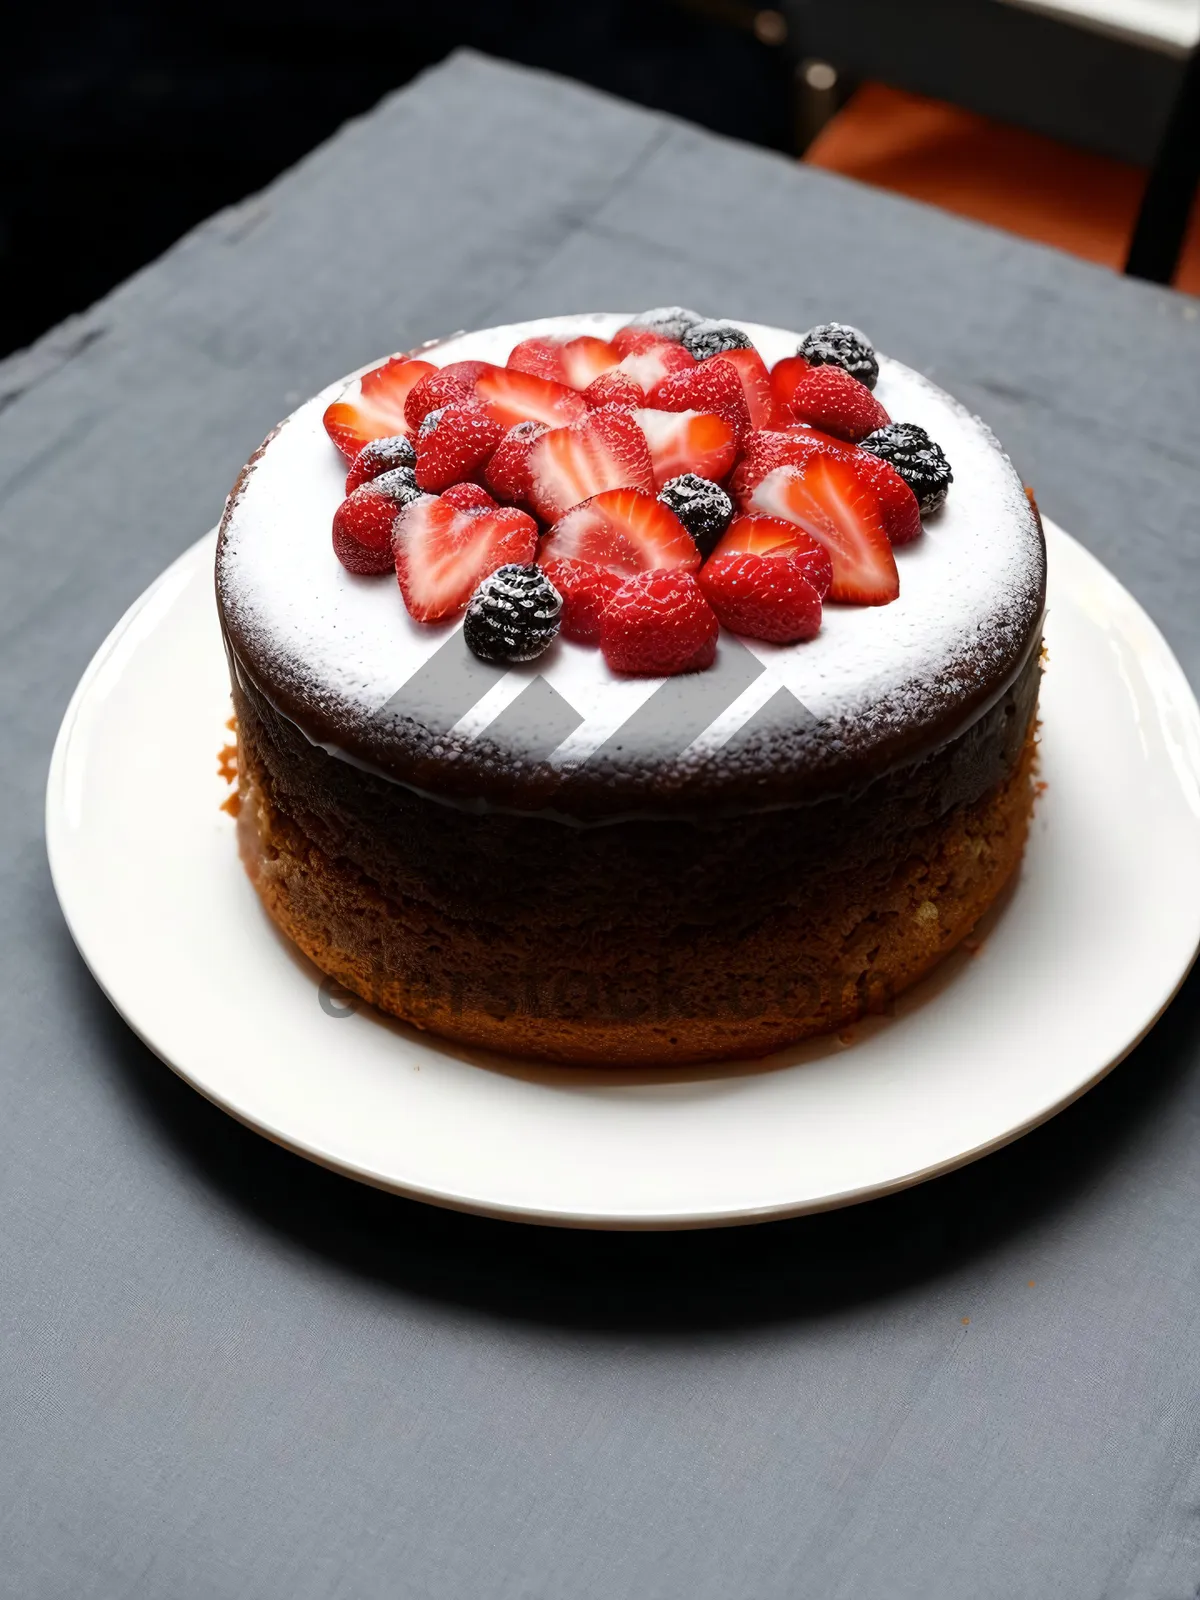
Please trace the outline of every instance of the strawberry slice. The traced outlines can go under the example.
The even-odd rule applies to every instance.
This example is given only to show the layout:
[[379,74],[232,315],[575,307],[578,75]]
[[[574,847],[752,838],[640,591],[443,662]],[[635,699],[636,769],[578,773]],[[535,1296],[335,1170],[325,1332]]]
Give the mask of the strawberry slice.
[[647,396],[638,384],[617,367],[600,375],[583,390],[584,399],[590,409],[599,409],[608,405],[615,405],[625,410],[646,406]]
[[473,398],[475,380],[484,372],[493,369],[493,364],[485,361],[468,360],[450,363],[444,367],[436,368],[420,380],[409,393],[404,406],[405,417],[410,431],[414,433],[429,412],[454,402]]
[[637,409],[632,413],[646,439],[652,460],[655,486],[660,488],[672,478],[690,472],[713,482],[721,482],[732,466],[736,455],[737,437],[735,427],[720,415],[692,410],[675,412],[655,409]]
[[922,531],[920,505],[913,490],[890,463],[866,451],[856,448],[846,451],[844,457],[853,467],[858,477],[878,495],[886,533],[892,546],[904,545],[919,537]]
[[587,407],[581,394],[563,384],[508,368],[492,368],[479,376],[475,384],[476,399],[494,420],[509,428],[524,420],[541,422],[552,428],[564,426],[586,415]]
[[504,436],[504,430],[473,401],[455,402],[428,414],[422,423],[415,439],[417,485],[426,492],[438,494],[454,485],[467,481],[480,481],[489,460]]
[[609,342],[593,336],[584,335],[568,339],[559,339],[543,336],[526,339],[515,346],[508,359],[507,368],[523,372],[579,390],[585,389],[595,378],[617,366],[621,359],[621,353]]
[[655,393],[661,385],[677,374],[692,370],[696,364],[689,352],[680,345],[654,334],[642,333],[632,346],[626,347],[619,366],[615,370],[628,377],[656,404]]
[[852,449],[847,443],[814,429],[796,425],[783,429],[760,429],[747,434],[742,444],[742,452],[730,484],[730,491],[737,505],[747,506],[755,488],[769,472],[782,465],[802,465],[815,453],[844,453]]
[[484,475],[487,486],[498,500],[517,505],[526,505],[529,489],[528,455],[535,441],[548,431],[545,424],[525,420],[515,425],[506,432],[488,462]]
[[770,384],[777,411],[780,416],[789,418],[793,416],[791,405],[792,397],[796,389],[813,369],[805,358],[798,355],[781,358],[770,371]]
[[833,572],[831,558],[825,545],[800,526],[774,516],[747,514],[735,518],[712,553],[710,562],[745,554],[767,557],[788,557],[798,563],[801,571],[821,600],[829,593]]
[[749,411],[739,372],[733,363],[721,357],[715,357],[672,374],[656,388],[653,398],[655,407],[669,411],[694,410],[718,414],[728,419],[734,426],[739,438],[750,428]]
[[811,369],[794,383],[785,408],[792,418],[856,444],[877,429],[887,425],[890,419],[885,409],[866,386],[839,367],[827,363]]
[[831,559],[833,578],[828,595],[831,600],[868,605],[888,604],[899,596],[899,578],[878,494],[858,475],[853,463],[833,454],[817,453],[801,466],[782,466],[769,473],[752,493],[750,509],[794,523],[825,545]]
[[741,635],[779,643],[793,643],[813,639],[819,630],[822,616],[821,599],[798,558],[786,555],[742,553],[709,560],[697,577],[700,589],[724,626]]
[[[480,582],[499,567],[511,563],[526,565],[533,559],[537,541],[537,526],[532,517],[513,508],[478,503],[464,506],[444,497],[423,495],[409,503],[396,520],[392,535],[397,577],[407,609],[416,621],[435,622],[462,612]],[[481,501],[482,490],[471,496],[465,497]]]
[[537,560],[544,567],[553,560],[587,562],[625,576],[642,571],[661,569],[697,570],[701,561],[696,544],[676,516],[650,493],[635,488],[605,491],[567,513],[544,535]]
[[344,457],[351,463],[370,440],[410,433],[404,408],[408,394],[420,380],[435,370],[430,362],[395,357],[367,373],[326,409],[323,420],[326,431]]
[[600,623],[606,605],[624,581],[623,575],[589,561],[552,558],[542,564],[544,572],[562,597],[563,607],[560,618],[560,631],[563,636],[579,643],[594,645],[600,643]]
[[654,468],[646,440],[631,413],[609,408],[586,413],[584,420],[545,433],[534,444],[527,458],[529,485],[527,498],[534,511],[547,522],[553,522],[574,506],[605,490],[628,487],[650,490],[654,487]]
[[770,428],[777,417],[768,368],[755,348],[725,350],[717,357],[712,358],[729,362],[737,372],[740,381],[752,428]]
[[605,606],[600,621],[600,644],[607,663],[614,671],[641,675],[664,676],[708,669],[715,660],[719,627],[718,619],[693,576],[689,572],[652,570],[629,576]]

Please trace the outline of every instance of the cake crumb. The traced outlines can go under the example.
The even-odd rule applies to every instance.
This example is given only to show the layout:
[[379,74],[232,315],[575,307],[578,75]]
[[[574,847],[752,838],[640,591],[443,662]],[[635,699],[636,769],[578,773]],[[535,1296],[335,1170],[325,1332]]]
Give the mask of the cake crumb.
[[240,814],[241,804],[241,797],[238,791],[234,790],[222,801],[220,809],[235,818]]
[[961,1318],[961,1322],[963,1326],[968,1326],[970,1322],[970,1318],[966,1316]]
[[237,778],[237,746],[233,744],[225,744],[218,753],[218,775],[228,784],[233,784]]

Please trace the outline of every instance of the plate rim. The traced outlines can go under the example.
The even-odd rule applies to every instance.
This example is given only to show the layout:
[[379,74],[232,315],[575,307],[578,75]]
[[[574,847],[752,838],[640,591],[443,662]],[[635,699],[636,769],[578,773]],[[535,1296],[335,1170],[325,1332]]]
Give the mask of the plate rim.
[[[245,1127],[291,1153],[334,1173],[383,1192],[456,1212],[529,1225],[611,1232],[670,1232],[744,1226],[817,1214],[887,1197],[958,1170],[1001,1149],[1048,1122],[1100,1083],[1147,1037],[1175,999],[1200,955],[1200,911],[1198,907],[1192,949],[1181,969],[1168,984],[1157,1008],[1122,1046],[1091,1075],[1030,1118],[977,1145],[887,1182],[867,1184],[797,1203],[648,1215],[570,1211],[502,1203],[391,1178],[315,1148],[261,1117],[252,1116],[176,1062],[150,1038],[105,980],[73,915],[64,835],[64,775],[74,732],[95,681],[140,614],[181,568],[190,572],[208,549],[215,549],[216,527],[185,548],[128,606],[94,651],[69,700],[55,738],[47,775],[44,812],[46,852],[53,887],[70,936],[94,981],[127,1027],[150,1052],[193,1090]],[[1051,519],[1043,518],[1050,552],[1060,541],[1086,567],[1097,569],[1103,580],[1116,586],[1146,635],[1138,651],[1153,653],[1185,692],[1184,705],[1200,741],[1200,703],[1168,641],[1137,599],[1093,553]]]

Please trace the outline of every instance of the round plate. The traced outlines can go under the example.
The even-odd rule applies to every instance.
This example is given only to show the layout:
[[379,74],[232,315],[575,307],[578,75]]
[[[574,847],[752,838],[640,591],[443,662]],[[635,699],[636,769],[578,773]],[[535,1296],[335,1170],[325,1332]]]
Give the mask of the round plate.
[[99,984],[147,1045],[204,1095],[276,1141],[353,1177],[438,1204],[529,1221],[614,1228],[667,1228],[753,1221],[847,1204],[896,1189],[965,1163],[1032,1128],[1096,1083],[1155,1022],[1182,980],[1200,944],[1200,708],[1162,636],[1119,582],[1067,535],[1050,526],[1049,662],[1042,687],[1042,792],[1020,880],[970,943],[899,1001],[894,1014],[756,1062],[653,1071],[556,1068],[477,1053],[384,1019],[333,986],[273,929],[240,866],[216,759],[230,711],[226,666],[212,597],[213,534],[191,547],[129,610],[90,663],[64,717],[48,777],[47,832],[52,875],[70,930]]

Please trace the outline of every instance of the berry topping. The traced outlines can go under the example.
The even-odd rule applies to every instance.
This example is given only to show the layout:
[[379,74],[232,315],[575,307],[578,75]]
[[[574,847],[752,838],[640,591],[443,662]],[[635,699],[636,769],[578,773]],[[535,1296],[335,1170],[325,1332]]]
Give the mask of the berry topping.
[[703,319],[685,330],[680,339],[684,347],[698,362],[730,350],[752,348],[752,341],[742,330],[730,324],[711,319]]
[[678,412],[639,408],[632,413],[646,440],[653,464],[654,484],[659,487],[683,473],[693,473],[708,479],[724,478],[733,465],[737,449],[737,432],[732,423],[719,415],[691,410]]
[[483,372],[492,369],[493,363],[475,360],[454,362],[430,372],[413,387],[405,401],[404,412],[409,429],[415,431],[428,413],[454,401],[468,399],[473,396],[475,382]]
[[496,508],[497,502],[487,490],[473,482],[457,483],[443,491],[442,498],[459,509],[468,510]]
[[588,408],[581,395],[566,385],[508,368],[492,368],[480,375],[475,384],[475,397],[492,418],[506,428],[525,420],[541,422],[550,427],[563,426],[584,416]]
[[682,568],[694,572],[701,562],[696,545],[677,517],[651,494],[635,489],[609,490],[574,508],[551,528],[540,547],[539,560],[543,566],[554,560],[586,561],[626,576],[645,570]]
[[705,321],[700,314],[681,306],[655,307],[636,316],[625,326],[631,330],[648,331],[668,340],[679,342],[688,330]]
[[426,492],[437,493],[455,484],[479,478],[504,435],[503,427],[472,401],[456,401],[426,414],[420,426],[415,444],[417,484]]
[[562,597],[563,605],[560,626],[562,636],[583,644],[596,645],[600,640],[600,621],[607,603],[625,580],[625,576],[585,560],[550,559],[544,562],[543,570]]
[[596,337],[587,335],[569,339],[560,339],[544,336],[527,339],[516,345],[508,358],[507,367],[580,390],[585,389],[593,380],[620,363],[621,355],[614,345]]
[[708,556],[724,533],[733,514],[733,503],[726,491],[717,483],[690,471],[666,481],[658,496],[659,501],[675,514],[694,540],[702,556]]
[[640,385],[625,372],[618,368],[604,373],[593,380],[582,392],[589,409],[599,409],[609,404],[628,409],[645,406],[647,397]]
[[468,648],[480,659],[497,662],[526,662],[543,654],[557,636],[563,603],[558,591],[542,571],[534,564],[510,564],[499,567],[482,581],[467,606],[463,631]]
[[825,545],[800,526],[773,516],[749,514],[736,517],[713,552],[712,560],[720,560],[733,555],[747,553],[765,557],[786,557],[798,563],[800,570],[822,601],[829,592],[833,570],[829,553]]
[[680,345],[648,333],[632,336],[632,346],[627,348],[617,371],[633,380],[652,402],[657,405],[656,393],[662,384],[678,373],[694,369],[696,364],[692,356]]
[[529,488],[528,455],[535,441],[549,430],[544,423],[525,421],[515,425],[507,431],[487,464],[484,475],[487,486],[498,499],[522,506],[526,501]]
[[527,565],[534,558],[538,528],[533,518],[514,508],[479,505],[465,510],[444,496],[421,495],[404,507],[392,533],[397,577],[408,612],[418,621],[431,622],[454,616],[464,608],[482,579],[505,564]]
[[841,368],[870,390],[874,390],[879,374],[879,366],[874,348],[862,332],[850,325],[833,322],[817,326],[808,331],[801,340],[797,354],[811,366],[831,365]]
[[845,440],[857,442],[889,421],[887,413],[866,387],[837,366],[826,365],[812,368],[795,383],[785,406],[793,418]]
[[785,429],[765,429],[752,431],[744,440],[742,454],[730,484],[730,489],[736,504],[746,506],[753,491],[769,472],[782,465],[800,465],[816,453],[847,453],[852,447],[844,441],[804,426],[793,426]]
[[346,478],[345,491],[348,495],[363,483],[377,477],[384,472],[401,467],[411,468],[415,465],[416,457],[412,442],[404,435],[394,435],[370,441],[354,458]]
[[921,513],[928,515],[938,511],[944,503],[953,475],[945,454],[922,427],[911,423],[893,422],[882,426],[862,440],[862,449],[888,463],[904,480],[915,494]]
[[710,560],[698,575],[699,586],[721,623],[735,633],[776,643],[790,643],[811,639],[819,631],[822,613],[821,599],[798,558],[785,555],[760,555],[748,552],[732,554]]
[[878,497],[886,533],[893,546],[904,545],[919,537],[922,531],[920,507],[913,491],[900,475],[889,463],[859,447],[845,452],[845,460],[852,466],[859,479],[870,486]]
[[778,418],[788,420],[792,417],[791,401],[794,391],[807,377],[813,369],[802,356],[781,357],[770,371],[770,384]]
[[632,413],[609,408],[585,414],[584,420],[548,432],[536,440],[527,458],[529,479],[528,500],[535,512],[547,522],[553,522],[581,502],[606,490],[628,487],[650,490],[654,485],[653,465],[647,442]]
[[715,358],[691,366],[671,375],[657,387],[654,397],[656,407],[668,411],[696,410],[724,416],[732,423],[740,437],[750,427],[749,410],[739,371],[728,358]]
[[801,466],[782,466],[769,473],[752,493],[751,509],[796,524],[825,545],[832,563],[833,580],[828,593],[831,600],[870,605],[887,604],[899,595],[899,578],[878,495],[857,473],[853,463],[833,453],[817,453]]
[[739,379],[750,426],[754,428],[767,428],[773,426],[776,419],[776,408],[771,388],[769,371],[756,349],[729,350],[721,359],[732,365]]
[[435,370],[429,362],[396,357],[363,376],[325,410],[323,420],[327,433],[346,459],[352,462],[366,444],[375,439],[394,436],[408,431],[404,408],[408,394],[421,379]]
[[689,572],[657,570],[641,573],[626,580],[605,606],[600,623],[600,644],[609,667],[618,672],[662,676],[707,669],[715,660],[719,623],[695,579]]
[[400,467],[384,473],[357,487],[340,505],[334,515],[332,529],[334,551],[342,565],[351,572],[362,575],[381,574],[391,570],[393,563],[393,529],[398,515],[405,506],[420,495],[411,467]]

